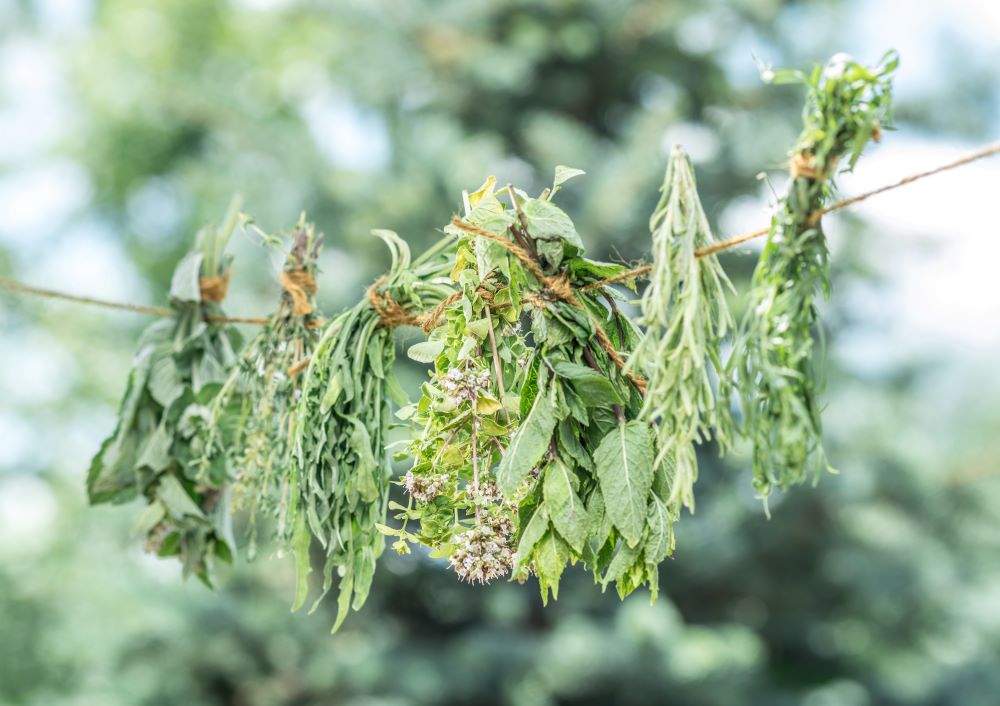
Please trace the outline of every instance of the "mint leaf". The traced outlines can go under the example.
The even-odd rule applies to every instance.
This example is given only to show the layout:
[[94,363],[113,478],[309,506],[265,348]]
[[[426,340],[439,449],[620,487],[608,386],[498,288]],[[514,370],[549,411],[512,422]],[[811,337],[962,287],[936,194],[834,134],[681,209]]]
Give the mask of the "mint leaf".
[[560,535],[578,554],[582,552],[590,530],[589,517],[583,502],[577,494],[578,480],[561,460],[556,459],[546,467],[543,479],[543,494],[546,506],[553,525]]
[[647,501],[653,478],[654,448],[650,428],[645,422],[632,421],[620,424],[603,438],[594,454],[596,470],[605,503],[605,510],[630,547],[636,546],[641,540],[647,514]]
[[510,443],[496,471],[497,480],[502,493],[506,496],[511,496],[517,489],[522,480],[528,475],[542,457],[549,445],[557,421],[552,404],[547,395],[540,391],[530,411],[523,421],[521,427]]

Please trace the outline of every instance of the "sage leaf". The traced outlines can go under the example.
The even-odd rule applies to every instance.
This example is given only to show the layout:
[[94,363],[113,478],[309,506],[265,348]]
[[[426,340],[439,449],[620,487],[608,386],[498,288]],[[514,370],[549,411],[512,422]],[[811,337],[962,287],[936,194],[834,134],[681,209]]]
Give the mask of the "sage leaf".
[[294,600],[291,608],[292,612],[298,611],[304,604],[309,590],[308,577],[312,569],[309,553],[311,541],[311,535],[305,517],[300,514],[296,520],[292,541],[292,548],[296,573],[296,590]]
[[427,340],[429,341],[420,342],[409,347],[407,351],[407,356],[411,359],[417,362],[426,364],[433,363],[443,350],[445,345],[443,341],[439,340]]

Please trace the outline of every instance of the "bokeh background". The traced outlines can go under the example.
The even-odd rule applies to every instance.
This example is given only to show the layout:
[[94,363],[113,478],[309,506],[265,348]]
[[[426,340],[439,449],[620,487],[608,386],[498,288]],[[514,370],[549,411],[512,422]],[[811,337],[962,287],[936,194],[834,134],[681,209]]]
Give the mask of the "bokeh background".
[[[677,555],[662,568],[660,601],[603,595],[580,570],[571,572],[556,604],[543,609],[533,585],[502,584],[479,590],[458,583],[439,561],[385,555],[368,605],[331,638],[329,605],[312,616],[288,613],[293,581],[290,559],[269,555],[239,564],[216,594],[180,578],[177,564],[146,557],[129,530],[136,507],[86,508],[83,481],[89,459],[110,429],[138,333],[149,321],[138,315],[0,295],[0,705],[200,705],[611,704],[994,705],[1000,702],[1000,293],[997,205],[1000,162],[982,163],[894,192],[827,219],[836,270],[833,297],[823,312],[829,335],[826,440],[839,474],[773,499],[769,521],[752,493],[745,452],[721,462],[706,448],[695,514],[680,523]],[[419,250],[488,173],[537,191],[560,163],[587,170],[560,195],[596,257],[634,259],[647,253],[647,220],[671,144],[682,143],[694,159],[706,208],[721,236],[763,225],[799,122],[800,89],[761,85],[753,57],[775,65],[807,66],[841,50],[871,62],[892,46],[903,56],[897,82],[897,126],[841,183],[845,196],[948,159],[1000,135],[1000,6],[995,1],[571,0],[538,1],[240,0],[8,0],[0,5],[0,274],[67,291],[145,303],[162,302],[172,268],[201,223],[219,218],[234,191],[266,230],[289,228],[304,209],[327,235],[319,293],[328,313],[355,300],[388,263],[370,228],[395,228]],[[277,296],[273,258],[249,238],[239,238],[228,309],[240,315],[267,312]],[[757,250],[725,255],[725,264],[743,291]]]

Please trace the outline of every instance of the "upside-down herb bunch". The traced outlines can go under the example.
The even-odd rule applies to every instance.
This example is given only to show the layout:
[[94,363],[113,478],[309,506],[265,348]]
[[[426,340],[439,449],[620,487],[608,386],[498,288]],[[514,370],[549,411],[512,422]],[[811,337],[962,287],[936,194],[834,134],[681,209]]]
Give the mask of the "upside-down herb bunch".
[[699,198],[692,163],[679,147],[675,147],[661,191],[661,198],[650,220],[653,255],[649,282],[641,298],[641,323],[646,329],[630,361],[648,380],[641,418],[655,424],[658,447],[657,463],[671,463],[669,510],[676,517],[683,505],[694,510],[694,484],[697,478],[697,457],[694,444],[707,440],[714,432],[721,442],[727,440],[728,413],[718,410],[713,382],[724,370],[720,352],[723,341],[734,326],[726,301],[727,290],[734,291],[715,254],[698,257],[698,249],[711,247],[716,242]]
[[769,236],[752,278],[751,302],[731,362],[739,382],[747,433],[753,444],[754,487],[765,497],[774,486],[783,489],[804,479],[828,466],[821,439],[820,403],[817,398],[821,385],[814,361],[814,336],[818,327],[816,300],[819,293],[829,294],[830,277],[829,255],[819,213],[835,191],[834,177],[840,160],[846,157],[848,168],[852,170],[868,141],[878,139],[890,120],[890,78],[899,61],[891,51],[875,68],[867,68],[843,55],[837,55],[824,67],[817,66],[810,74],[787,70],[765,73],[765,78],[777,83],[801,83],[807,87],[803,130],[791,155],[791,178],[786,195],[781,197],[771,222]]
[[[222,462],[232,474],[234,506],[247,511],[249,530],[248,552],[252,557],[257,549],[257,514],[267,514],[276,524],[276,534],[287,539],[288,531],[285,515],[289,501],[293,422],[300,389],[300,374],[307,364],[318,335],[319,320],[315,303],[317,263],[323,236],[302,216],[292,233],[278,281],[282,289],[277,308],[257,334],[249,341],[222,388],[211,404],[210,424],[204,427],[201,463],[206,467]],[[283,249],[283,241],[260,232],[266,245]]]
[[550,200],[565,180],[581,172],[560,168],[552,189],[534,199],[510,187],[497,194],[492,179],[468,199],[468,213],[445,229],[457,237],[452,279],[460,288],[460,297],[445,309],[445,323],[409,352],[411,357],[435,364],[416,407],[404,411],[417,434],[408,451],[415,461],[402,482],[409,495],[409,506],[398,508],[403,527],[384,531],[398,536],[397,549],[405,551],[405,541],[425,543],[466,581],[484,583],[509,574],[521,580],[534,573],[545,597],[558,594],[559,579],[568,563],[583,562],[603,584],[615,581],[622,596],[645,582],[656,588],[656,566],[673,548],[664,465],[654,465],[655,449],[650,426],[638,420],[644,381],[624,371],[621,351],[632,351],[640,336],[628,317],[601,302],[615,290],[588,286],[624,273],[624,266],[588,260],[572,220]]
[[229,258],[222,253],[238,222],[238,201],[233,201],[222,227],[206,227],[199,232],[195,248],[178,264],[170,284],[170,305],[177,315],[154,323],[143,333],[118,414],[118,424],[92,462],[86,482],[91,503],[123,502],[142,495],[148,505],[135,524],[138,532],[145,534],[147,550],[162,556],[176,556],[182,560],[184,575],[194,574],[210,585],[214,558],[230,561],[235,550],[230,523],[227,466],[223,463],[203,464],[202,442],[206,428],[212,424],[211,407],[236,360],[242,339],[234,328],[212,320],[224,316],[220,304],[226,293],[229,277]]
[[385,545],[377,526],[385,520],[392,466],[387,448],[391,418],[390,399],[402,405],[407,399],[392,370],[395,357],[394,326],[420,324],[424,319],[406,312],[429,310],[452,292],[440,279],[447,276],[448,264],[438,247],[412,262],[407,244],[392,231],[374,231],[387,245],[393,258],[389,273],[369,289],[367,298],[329,322],[314,350],[297,405],[293,439],[294,444],[287,520],[292,530],[292,546],[297,563],[298,585],[293,610],[302,606],[307,596],[311,538],[316,538],[326,555],[321,599],[332,585],[334,571],[340,577],[336,630],[350,607],[360,609],[367,597],[377,559]]
[[[818,215],[833,191],[835,165],[845,156],[850,167],[889,120],[889,80],[896,58],[889,56],[874,70],[840,57],[809,75],[775,71],[769,78],[808,86],[804,130],[793,152],[791,186],[779,203],[753,281],[750,307],[727,364],[721,358],[733,327],[725,298],[732,288],[716,256],[715,241],[699,199],[692,164],[678,148],[670,161],[651,225],[651,264],[636,268],[589,259],[573,221],[552,199],[580,170],[557,166],[553,185],[535,196],[490,178],[477,192],[463,194],[464,214],[451,218],[440,241],[414,260],[404,239],[389,231],[372,231],[388,245],[392,265],[356,305],[322,323],[315,314],[315,279],[320,237],[300,219],[279,278],[283,291],[277,311],[242,353],[219,308],[229,271],[221,250],[238,220],[235,205],[222,228],[203,230],[196,249],[178,267],[171,290],[175,318],[154,324],[144,335],[120,410],[118,427],[94,459],[87,483],[92,502],[122,501],[141,494],[149,505],[139,524],[153,550],[183,558],[186,571],[209,581],[212,557],[229,558],[234,546],[228,526],[230,495],[250,518],[265,512],[279,544],[295,557],[297,578],[293,610],[305,605],[318,558],[317,604],[338,583],[336,628],[365,602],[387,534],[400,554],[420,545],[469,583],[537,578],[544,602],[556,596],[566,566],[580,563],[604,588],[613,583],[621,597],[644,585],[657,595],[660,564],[675,550],[675,527],[685,506],[693,510],[698,444],[714,437],[724,451],[742,436],[753,442],[754,485],[762,495],[800,480],[823,463],[814,361],[815,295],[829,286],[828,255]],[[408,358],[431,367],[412,404],[395,376],[396,328],[422,329],[427,338],[409,346]],[[729,422],[733,384],[744,402],[742,425]],[[390,444],[393,425],[409,432]],[[637,303],[638,279],[650,279]]]

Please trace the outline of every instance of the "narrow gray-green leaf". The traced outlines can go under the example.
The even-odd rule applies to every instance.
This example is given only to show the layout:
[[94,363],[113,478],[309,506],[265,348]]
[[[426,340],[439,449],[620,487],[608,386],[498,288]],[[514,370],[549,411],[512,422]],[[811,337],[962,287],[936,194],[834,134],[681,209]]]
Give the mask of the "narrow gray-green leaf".
[[311,542],[311,535],[304,515],[299,514],[297,518],[292,539],[292,547],[295,565],[296,577],[296,594],[291,608],[293,612],[298,610],[303,606],[308,594],[308,576],[311,571],[311,563],[309,553],[309,549]]

